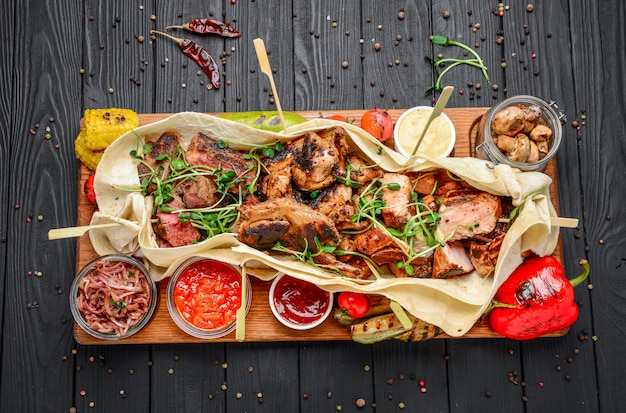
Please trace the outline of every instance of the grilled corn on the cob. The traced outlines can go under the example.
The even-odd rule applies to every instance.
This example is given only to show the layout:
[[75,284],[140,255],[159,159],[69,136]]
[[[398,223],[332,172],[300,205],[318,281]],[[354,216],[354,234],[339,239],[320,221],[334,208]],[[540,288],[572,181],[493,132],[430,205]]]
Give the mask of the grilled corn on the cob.
[[139,125],[139,121],[137,113],[128,109],[109,108],[105,109],[91,109],[85,110],[84,117],[84,125],[75,141],[75,150],[77,158],[83,162],[89,168],[94,170],[99,162],[105,148],[123,134]]

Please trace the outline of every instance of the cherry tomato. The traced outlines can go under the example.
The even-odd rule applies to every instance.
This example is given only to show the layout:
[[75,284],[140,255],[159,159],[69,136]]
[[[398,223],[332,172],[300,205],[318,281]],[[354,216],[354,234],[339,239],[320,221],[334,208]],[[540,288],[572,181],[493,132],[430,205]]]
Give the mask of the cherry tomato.
[[351,318],[360,318],[366,316],[370,308],[370,304],[369,297],[365,294],[354,292],[348,292],[344,291],[339,294],[338,299],[338,304],[341,309]]
[[84,185],[84,192],[87,198],[92,204],[97,205],[96,197],[94,188],[94,184],[95,174],[92,174],[87,180]]
[[394,128],[393,122],[391,117],[387,111],[383,109],[374,108],[369,110],[364,113],[361,119],[360,127],[369,133],[381,142],[384,142],[392,137]]
[[330,115],[332,116],[327,116],[326,119],[336,120],[344,122],[348,122],[348,121],[344,116],[338,115]]

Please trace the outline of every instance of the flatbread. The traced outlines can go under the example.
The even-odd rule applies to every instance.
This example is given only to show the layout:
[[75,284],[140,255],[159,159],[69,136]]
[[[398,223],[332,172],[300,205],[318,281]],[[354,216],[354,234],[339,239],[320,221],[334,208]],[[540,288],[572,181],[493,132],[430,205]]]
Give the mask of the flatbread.
[[[319,118],[290,128],[285,132],[275,133],[255,129],[239,123],[200,113],[183,112],[124,134],[105,151],[98,166],[94,183],[99,209],[93,216],[92,223],[122,222],[125,226],[90,230],[90,238],[96,252],[101,255],[113,252],[142,256],[156,281],[167,278],[185,258],[195,255],[209,257],[236,265],[246,264],[251,274],[268,281],[281,272],[312,282],[329,291],[354,291],[382,294],[397,302],[415,317],[439,326],[450,336],[463,336],[484,312],[498,288],[522,261],[523,254],[531,252],[541,256],[551,254],[558,244],[559,228],[551,226],[550,219],[556,212],[550,200],[548,190],[551,180],[547,175],[537,172],[521,172],[503,164],[489,168],[484,161],[472,158],[455,158],[433,159],[418,155],[408,159],[381,144],[360,128],[351,124]],[[475,272],[450,279],[396,278],[387,273],[374,280],[353,280],[285,256],[272,256],[239,242],[235,234],[223,234],[189,246],[170,248],[158,248],[150,223],[153,197],[141,197],[137,168],[138,160],[130,156],[131,151],[140,149],[145,140],[156,140],[163,132],[172,131],[180,135],[184,149],[199,131],[214,139],[227,139],[233,149],[247,149],[253,145],[273,143],[278,139],[286,141],[296,139],[307,132],[325,129],[339,125],[347,130],[353,148],[359,149],[364,157],[390,172],[403,172],[445,168],[478,189],[500,196],[511,196],[515,205],[519,205],[533,192],[544,189],[543,193],[527,201],[504,239],[494,274],[483,278]]]

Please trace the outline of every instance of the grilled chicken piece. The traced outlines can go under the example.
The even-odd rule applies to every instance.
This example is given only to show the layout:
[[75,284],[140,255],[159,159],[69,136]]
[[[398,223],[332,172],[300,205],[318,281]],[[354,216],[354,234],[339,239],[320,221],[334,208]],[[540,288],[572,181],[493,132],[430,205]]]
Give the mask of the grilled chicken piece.
[[293,181],[300,190],[312,191],[324,188],[335,182],[335,178],[333,174],[340,162],[340,154],[332,141],[328,139],[324,139],[314,132],[309,132],[301,139],[301,153],[295,157],[295,161],[292,167],[292,171]]
[[[188,164],[192,166],[201,165],[205,165],[209,167],[226,171],[234,171],[236,175],[236,179],[240,181],[242,185],[252,182],[255,178],[257,165],[254,161],[244,159],[242,153],[230,148],[220,148],[219,142],[201,133],[193,137],[186,152],[186,157]],[[238,188],[233,188],[233,191],[238,191]]]
[[353,154],[348,156],[347,160],[351,166],[350,179],[352,182],[363,183],[367,183],[373,181],[374,179],[381,178],[384,172],[379,168],[372,167],[362,158],[355,154]]
[[364,229],[370,224],[364,220],[360,222],[351,222],[351,218],[357,211],[352,199],[352,188],[348,186],[338,183],[336,183],[331,186],[321,191],[315,199],[305,201],[307,204],[317,211],[325,215],[333,221],[338,230],[347,230],[345,229],[358,230]]
[[[170,132],[165,132],[153,143],[149,152],[144,155],[144,162],[138,163],[137,168],[140,182],[146,179],[150,181],[155,177],[162,180],[169,176],[170,172],[169,158],[165,157],[157,160],[161,155],[173,155],[179,146],[179,136]],[[156,183],[150,183],[147,189],[148,194],[153,193],[157,188]]]
[[261,187],[266,199],[282,198],[286,197],[291,198],[294,196],[291,178],[291,167],[287,166],[286,168],[276,170],[265,176],[263,179]]
[[187,180],[178,187],[175,192],[178,197],[180,197],[185,208],[189,209],[204,208],[216,205],[219,201],[219,197],[215,192],[217,188],[215,182],[212,178],[202,175],[200,175],[192,179]]
[[313,258],[315,263],[327,269],[336,271],[349,278],[358,279],[367,279],[372,275],[372,271],[366,263],[364,259],[360,257],[352,257],[346,262],[338,260],[338,257],[329,253],[322,253]]
[[433,261],[432,278],[449,278],[471,272],[474,268],[463,246],[460,242],[453,242],[451,243],[447,243],[442,246],[437,247],[433,255]]
[[385,187],[382,191],[382,200],[388,205],[382,211],[383,221],[388,228],[402,229],[411,216],[415,214],[415,208],[412,204],[411,197],[411,185],[410,178],[406,175],[395,173],[386,173],[379,179],[383,185],[394,183],[400,184],[400,190],[392,190]]
[[[178,216],[178,212],[164,212],[157,208],[156,216],[157,221],[153,226],[154,231],[159,240],[157,241],[161,247],[176,247],[189,245],[200,240],[201,235],[198,229],[194,227],[188,222],[179,222]],[[168,203],[166,206],[177,209],[185,208],[179,201],[175,200]]]
[[474,237],[476,235],[482,235],[490,233],[496,226],[502,210],[502,205],[499,198],[486,192],[474,191],[459,191],[445,198],[441,203],[438,211],[440,218],[438,229],[448,241],[452,241]]
[[241,216],[238,233],[239,240],[255,248],[262,250],[269,250],[279,241],[283,247],[299,251],[309,250],[317,253],[316,237],[322,245],[336,245],[339,241],[339,234],[333,222],[329,218],[307,206],[289,198],[280,198],[251,205],[242,205],[239,209]]

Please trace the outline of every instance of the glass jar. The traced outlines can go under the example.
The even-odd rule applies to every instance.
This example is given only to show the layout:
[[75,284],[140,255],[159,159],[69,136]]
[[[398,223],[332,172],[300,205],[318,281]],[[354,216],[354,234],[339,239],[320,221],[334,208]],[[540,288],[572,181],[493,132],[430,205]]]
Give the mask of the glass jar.
[[[544,101],[532,96],[520,95],[506,99],[487,111],[479,123],[474,150],[474,157],[491,161],[495,164],[505,164],[523,171],[543,171],[548,163],[556,154],[560,145],[562,136],[562,125],[559,117],[552,107]],[[501,150],[504,145],[501,143],[499,148],[498,141],[499,137],[498,132],[494,131],[494,119],[498,113],[513,106],[528,109],[539,116],[536,121],[536,125],[544,125],[550,128],[552,135],[547,144],[547,153],[535,162],[524,162],[514,159],[514,153]],[[509,137],[517,139],[514,135]]]

